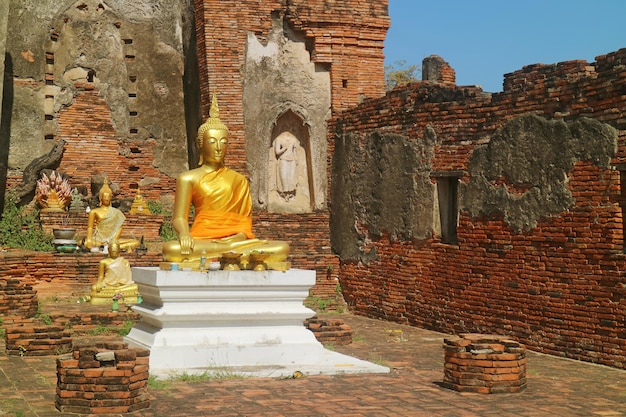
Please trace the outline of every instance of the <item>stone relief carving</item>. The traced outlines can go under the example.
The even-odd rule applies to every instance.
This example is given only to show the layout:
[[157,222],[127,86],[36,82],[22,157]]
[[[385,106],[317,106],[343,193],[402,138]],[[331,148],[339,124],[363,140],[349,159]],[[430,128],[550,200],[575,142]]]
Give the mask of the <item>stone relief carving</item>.
[[294,212],[307,211],[310,207],[310,180],[308,175],[306,151],[301,142],[293,133],[286,131],[276,136],[269,151],[268,175],[269,183],[269,204],[271,210]]

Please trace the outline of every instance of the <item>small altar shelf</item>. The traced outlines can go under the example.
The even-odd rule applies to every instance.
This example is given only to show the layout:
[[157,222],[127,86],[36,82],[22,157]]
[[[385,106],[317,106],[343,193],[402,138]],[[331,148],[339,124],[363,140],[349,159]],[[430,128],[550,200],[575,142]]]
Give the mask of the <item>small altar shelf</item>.
[[478,334],[460,334],[459,336],[455,336],[444,339],[444,373],[443,386],[447,388],[462,392],[489,393],[516,393],[526,388],[526,351],[525,346],[511,339],[507,336]]

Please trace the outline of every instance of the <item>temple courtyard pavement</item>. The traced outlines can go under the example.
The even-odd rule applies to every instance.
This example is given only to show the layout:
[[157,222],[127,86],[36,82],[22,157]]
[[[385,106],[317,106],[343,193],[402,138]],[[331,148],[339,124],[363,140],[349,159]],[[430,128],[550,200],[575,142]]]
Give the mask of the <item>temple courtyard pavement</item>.
[[[626,416],[626,371],[527,351],[527,389],[517,394],[474,394],[453,392],[440,386],[443,375],[443,334],[388,322],[346,314],[327,316],[342,319],[353,329],[353,343],[347,346],[327,346],[336,351],[390,367],[391,373],[327,376],[303,376],[299,378],[238,378],[233,375],[211,380],[157,382],[149,384],[150,408],[125,415],[181,417],[198,416],[264,416],[268,417],[323,416],[361,417],[370,416]],[[0,356],[0,416],[30,417],[77,416],[70,413],[62,413],[55,409],[56,356],[7,356],[3,352]]]

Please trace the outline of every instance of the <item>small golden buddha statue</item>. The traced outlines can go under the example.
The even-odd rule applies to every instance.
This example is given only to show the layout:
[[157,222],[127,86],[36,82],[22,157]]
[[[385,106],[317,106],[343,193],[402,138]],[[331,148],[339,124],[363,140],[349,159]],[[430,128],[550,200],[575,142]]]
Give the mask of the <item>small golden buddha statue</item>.
[[93,304],[109,304],[116,294],[122,294],[125,303],[130,304],[136,303],[138,291],[137,284],[132,281],[132,273],[129,261],[120,256],[120,244],[115,238],[109,242],[109,257],[100,261],[97,281],[91,288],[91,294],[90,302]]
[[131,208],[129,212],[131,214],[151,214],[150,210],[141,193],[138,186],[136,195],[132,203]]
[[104,183],[99,193],[100,206],[89,211],[87,230],[87,234],[84,245],[90,249],[108,244],[114,239],[118,240],[121,250],[130,251],[138,246],[140,242],[133,238],[121,238],[122,226],[126,218],[120,210],[111,206],[112,195],[112,191],[108,184],[108,178],[105,178]]
[[[177,177],[172,225],[178,235],[178,240],[165,242],[163,246],[164,260],[172,262],[198,261],[202,254],[208,258],[220,257],[222,253],[231,252],[241,253],[243,262],[247,262],[247,255],[252,251],[269,253],[267,264],[284,262],[290,252],[288,242],[263,240],[255,238],[252,232],[252,201],[248,181],[244,176],[224,166],[224,159],[227,153],[229,134],[227,127],[220,121],[217,100],[214,93],[209,117],[206,122],[199,127],[196,142],[200,152],[199,167],[182,173]],[[193,225],[189,227],[189,214],[191,203],[196,210]]]
[[47,212],[65,212],[65,204],[60,199],[56,190],[51,190],[46,201],[46,207],[41,210]]

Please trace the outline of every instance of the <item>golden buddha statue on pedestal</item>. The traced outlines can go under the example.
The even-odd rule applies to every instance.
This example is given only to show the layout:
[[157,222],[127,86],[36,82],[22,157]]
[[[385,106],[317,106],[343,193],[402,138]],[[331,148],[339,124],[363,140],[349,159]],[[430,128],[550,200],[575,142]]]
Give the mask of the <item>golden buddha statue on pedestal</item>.
[[[199,127],[196,142],[200,152],[199,167],[182,173],[177,178],[172,225],[178,235],[178,240],[166,242],[163,246],[163,255],[165,260],[171,262],[197,262],[201,256],[216,258],[227,252],[237,252],[242,254],[242,261],[246,264],[248,254],[253,251],[270,254],[266,262],[270,266],[282,263],[279,269],[286,269],[285,260],[289,253],[289,243],[282,241],[275,241],[256,239],[252,232],[252,201],[248,181],[244,176],[224,166],[224,160],[227,152],[229,132],[226,126],[220,121],[217,100],[214,93],[209,117],[206,122]],[[192,203],[195,209],[195,217],[191,229],[189,225],[189,214]]]
[[146,215],[151,214],[151,212],[146,202],[141,194],[139,187],[138,186],[136,195],[132,203],[131,208],[129,212],[131,214],[142,214]]
[[139,240],[121,237],[122,230],[122,226],[126,218],[120,210],[111,206],[112,196],[112,191],[108,184],[108,178],[105,178],[104,183],[99,193],[100,206],[94,209],[90,210],[88,217],[87,234],[84,246],[91,249],[109,244],[114,239],[118,240],[121,250],[130,251],[140,245]]
[[132,274],[129,262],[124,258],[120,256],[120,244],[115,238],[109,242],[109,257],[100,261],[97,282],[91,287],[90,300],[91,304],[110,304],[114,296],[121,294],[125,304],[133,304],[137,302],[137,297],[138,291],[137,284],[132,281]]

